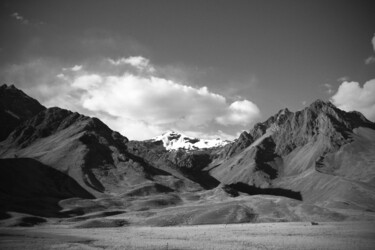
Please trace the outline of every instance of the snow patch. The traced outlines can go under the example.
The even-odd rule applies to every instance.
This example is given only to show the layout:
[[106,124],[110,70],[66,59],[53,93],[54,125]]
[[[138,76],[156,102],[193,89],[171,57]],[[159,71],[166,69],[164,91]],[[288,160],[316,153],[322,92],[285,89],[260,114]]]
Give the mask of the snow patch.
[[226,140],[222,140],[218,138],[209,140],[210,139],[201,139],[190,137],[173,131],[169,131],[165,133],[152,139],[154,141],[161,141],[163,142],[163,146],[168,150],[179,150],[177,149],[194,150],[205,149],[209,148],[220,147],[224,146],[230,142],[230,141]]

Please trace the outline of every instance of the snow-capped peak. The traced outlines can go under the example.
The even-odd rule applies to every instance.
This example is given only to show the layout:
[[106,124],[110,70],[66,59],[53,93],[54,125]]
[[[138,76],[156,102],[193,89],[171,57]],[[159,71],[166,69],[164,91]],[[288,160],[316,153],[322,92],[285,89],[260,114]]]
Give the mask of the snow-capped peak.
[[210,148],[223,146],[229,143],[231,141],[224,140],[218,139],[220,138],[214,139],[201,139],[190,137],[173,131],[169,131],[152,139],[155,141],[162,141],[164,146],[167,150],[174,150],[181,149],[192,150],[196,150]]

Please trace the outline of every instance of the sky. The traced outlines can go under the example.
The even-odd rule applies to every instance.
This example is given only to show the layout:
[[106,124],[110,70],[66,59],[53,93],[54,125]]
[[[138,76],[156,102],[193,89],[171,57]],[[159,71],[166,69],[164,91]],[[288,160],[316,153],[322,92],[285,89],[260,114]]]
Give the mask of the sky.
[[234,139],[244,130],[249,130],[256,123],[264,120],[286,107],[292,111],[301,110],[317,99],[327,100],[346,111],[358,110],[369,119],[375,122],[375,19],[372,1],[310,1],[290,0],[276,1],[266,0],[200,1],[196,0],[150,1],[58,0],[35,1],[2,0],[0,4],[0,83],[13,84],[48,107],[56,106],[99,118],[109,126],[130,139],[143,140],[157,136],[168,130],[172,130],[196,137]]

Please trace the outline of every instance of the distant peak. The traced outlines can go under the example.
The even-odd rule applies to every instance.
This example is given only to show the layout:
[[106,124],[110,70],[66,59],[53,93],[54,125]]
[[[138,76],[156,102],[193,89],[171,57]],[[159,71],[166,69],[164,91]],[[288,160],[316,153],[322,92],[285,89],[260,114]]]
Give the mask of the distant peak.
[[329,106],[334,107],[334,105],[329,101],[325,101],[321,99],[319,99],[315,100],[312,104],[311,102],[310,107],[316,107]]
[[323,103],[321,104],[327,103],[323,100],[321,99],[317,99],[313,102],[311,103],[314,104],[318,104]]
[[334,105],[329,101],[324,101],[320,99],[317,100],[310,104],[311,105],[305,108],[305,109],[309,110],[315,113],[321,113],[319,112],[329,113],[333,113],[331,112],[337,113],[337,109],[335,105]]
[[18,91],[18,88],[14,87],[16,86],[12,84],[10,85],[4,84],[0,86],[1,89],[17,89]]
[[201,139],[192,137],[173,131],[168,131],[159,136],[155,137],[151,140],[156,141],[162,141],[164,146],[168,150],[176,150],[180,149],[191,150],[196,150],[216,147],[220,147],[225,145],[230,142],[219,138],[213,139]]
[[292,112],[287,108],[285,108],[280,110],[279,111],[277,114],[279,116],[284,115],[286,115]]

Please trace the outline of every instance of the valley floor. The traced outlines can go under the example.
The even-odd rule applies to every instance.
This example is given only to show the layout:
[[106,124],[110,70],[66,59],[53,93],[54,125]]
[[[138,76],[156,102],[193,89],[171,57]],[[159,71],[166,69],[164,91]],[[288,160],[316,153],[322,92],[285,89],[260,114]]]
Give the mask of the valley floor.
[[100,228],[78,229],[60,225],[56,226],[51,225],[28,228],[0,228],[0,249],[108,249],[128,249],[132,250],[145,249],[202,249],[206,250],[241,249],[361,249],[375,249],[375,222],[357,221],[345,221],[343,222],[321,222],[317,225],[312,225],[308,222],[265,223],[249,224],[211,225],[168,227],[137,227],[133,226],[116,228]]

